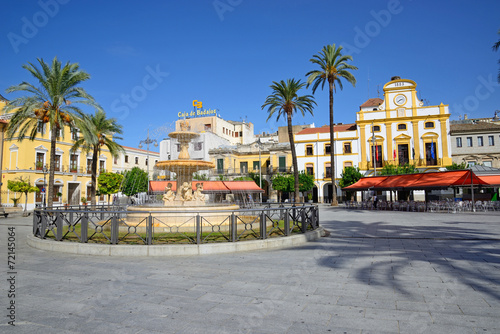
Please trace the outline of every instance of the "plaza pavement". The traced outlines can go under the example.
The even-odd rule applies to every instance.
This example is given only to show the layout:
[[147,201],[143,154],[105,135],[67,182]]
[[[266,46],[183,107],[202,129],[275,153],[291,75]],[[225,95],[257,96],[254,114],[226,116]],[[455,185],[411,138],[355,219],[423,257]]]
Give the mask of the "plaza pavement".
[[[463,213],[459,214],[368,211],[348,211],[321,205],[320,222],[332,235],[296,248],[201,256],[150,258],[145,257],[131,258],[63,254],[29,248],[26,243],[26,235],[32,230],[30,218],[14,217],[0,220],[0,281],[1,333],[287,333],[500,333],[500,213]],[[16,234],[15,283],[16,327],[8,326],[8,308],[7,228],[15,226]]]

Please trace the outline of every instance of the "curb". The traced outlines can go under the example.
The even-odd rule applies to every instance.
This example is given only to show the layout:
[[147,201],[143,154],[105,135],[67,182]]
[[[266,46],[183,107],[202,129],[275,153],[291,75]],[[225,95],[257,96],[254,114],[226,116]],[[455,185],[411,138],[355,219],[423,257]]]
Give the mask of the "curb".
[[183,245],[121,245],[95,244],[72,242],[64,242],[38,238],[31,235],[27,235],[27,242],[29,246],[41,250],[84,255],[115,256],[184,256],[201,255],[218,254],[271,249],[289,248],[303,245],[310,241],[319,239],[324,234],[324,229],[320,226],[318,229],[302,234],[287,237],[273,238],[261,240],[219,243],[196,245],[189,244]]

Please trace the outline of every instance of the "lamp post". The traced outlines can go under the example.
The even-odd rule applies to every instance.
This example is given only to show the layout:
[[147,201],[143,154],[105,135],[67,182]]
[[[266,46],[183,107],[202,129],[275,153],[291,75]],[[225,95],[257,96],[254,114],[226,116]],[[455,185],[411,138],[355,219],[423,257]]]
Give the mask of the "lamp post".
[[155,139],[150,139],[149,134],[149,128],[147,132],[147,137],[145,140],[141,140],[139,144],[139,148],[143,148],[142,144],[146,144],[147,156],[147,166],[148,184],[148,192],[149,190],[149,167],[150,163],[149,158],[149,145],[154,143],[154,146],[157,147],[158,145],[157,140]]
[[[262,190],[262,173],[261,156],[261,152],[262,144],[261,139],[259,136],[257,143],[258,141],[259,156],[259,186]],[[260,192],[260,201],[262,204],[262,192]]]
[[374,176],[376,176],[376,152],[377,148],[375,144],[376,144],[376,141],[374,131],[374,126],[372,121],[372,142],[373,152],[373,156],[374,172]]
[[42,169],[43,175],[44,173],[44,177],[43,190],[44,190],[43,195],[43,207],[46,208],[46,196],[47,192],[46,185],[46,174],[48,170],[47,169],[45,164]]

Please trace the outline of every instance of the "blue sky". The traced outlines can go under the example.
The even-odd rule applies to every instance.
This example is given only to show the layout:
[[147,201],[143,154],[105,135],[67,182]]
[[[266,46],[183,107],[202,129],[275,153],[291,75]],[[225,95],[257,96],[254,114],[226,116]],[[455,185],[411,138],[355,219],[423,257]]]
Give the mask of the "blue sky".
[[[123,145],[137,147],[139,141],[145,139],[149,127],[152,138],[160,140],[167,136],[180,112],[192,111],[192,100],[203,101],[203,109],[217,109],[222,118],[229,120],[245,120],[254,123],[256,132],[269,132],[287,124],[282,120],[267,120],[267,112],[260,108],[269,94],[271,82],[293,78],[305,80],[305,74],[315,68],[308,60],[326,44],[343,45],[347,53],[353,56],[352,64],[360,68],[353,73],[357,79],[356,88],[346,83],[334,96],[335,122],[354,123],[359,106],[370,97],[378,97],[377,91],[395,75],[416,81],[420,97],[428,104],[449,104],[452,120],[465,113],[470,117],[491,117],[500,107],[500,86],[496,81],[500,52],[492,52],[492,46],[500,37],[500,2],[495,0],[473,1],[442,1],[406,0],[374,1],[288,0],[272,1],[250,0],[166,1],[106,1],[42,0],[38,1],[8,1],[0,14],[0,57],[1,61],[0,94],[11,100],[17,95],[4,93],[6,88],[26,80],[34,81],[21,66],[40,57],[49,62],[56,54],[62,61],[76,62],[93,77],[82,86],[103,106],[109,117],[116,117],[124,128]],[[328,124],[328,91],[317,90],[315,96],[317,104],[313,116],[295,115],[294,124]],[[308,88],[302,94],[313,94]]]

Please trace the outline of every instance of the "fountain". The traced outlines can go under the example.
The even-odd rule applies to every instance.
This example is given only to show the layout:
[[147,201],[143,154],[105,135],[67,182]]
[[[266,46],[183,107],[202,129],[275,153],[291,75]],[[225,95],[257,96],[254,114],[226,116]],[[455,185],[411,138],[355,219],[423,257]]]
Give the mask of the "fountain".
[[189,131],[189,124],[187,120],[180,121],[180,131],[175,131],[169,134],[170,137],[179,140],[180,148],[179,156],[177,160],[160,161],[156,163],[156,168],[167,170],[176,174],[177,188],[175,192],[172,183],[168,181],[163,198],[163,205],[142,205],[129,207],[126,221],[140,227],[146,225],[144,217],[146,213],[152,215],[154,220],[158,221],[152,224],[161,230],[161,226],[168,224],[169,226],[176,225],[183,225],[183,229],[195,227],[195,221],[193,218],[200,211],[204,211],[203,217],[209,217],[209,220],[202,222],[202,225],[222,224],[229,224],[223,222],[228,215],[218,214],[217,211],[226,210],[238,210],[239,206],[235,204],[211,203],[207,203],[206,196],[203,192],[203,181],[197,181],[195,191],[192,190],[193,173],[204,170],[215,168],[214,163],[208,161],[198,160],[191,160],[188,150],[190,142],[200,134]]

